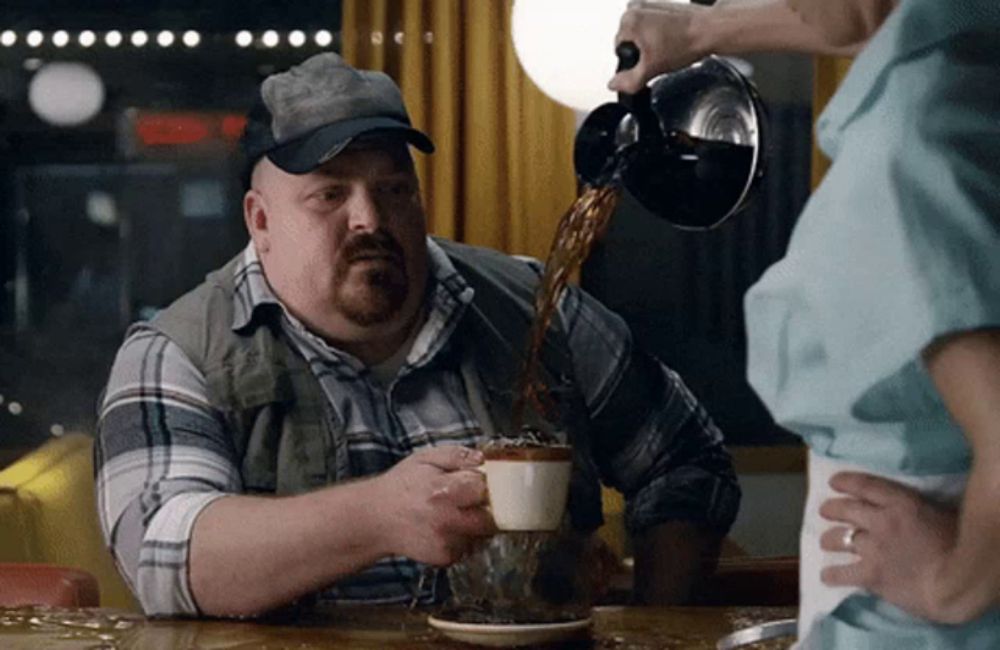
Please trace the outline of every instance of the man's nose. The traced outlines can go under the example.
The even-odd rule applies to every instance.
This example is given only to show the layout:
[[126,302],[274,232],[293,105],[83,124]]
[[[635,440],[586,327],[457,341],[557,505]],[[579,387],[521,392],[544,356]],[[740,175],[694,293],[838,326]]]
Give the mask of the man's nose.
[[382,220],[379,207],[372,193],[364,188],[359,188],[353,194],[350,205],[348,226],[350,231],[369,232],[374,232],[380,227]]

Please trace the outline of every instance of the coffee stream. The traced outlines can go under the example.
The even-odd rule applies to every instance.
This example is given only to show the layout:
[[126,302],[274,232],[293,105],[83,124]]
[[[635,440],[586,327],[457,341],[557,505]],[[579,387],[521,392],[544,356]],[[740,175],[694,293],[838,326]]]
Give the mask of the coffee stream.
[[531,328],[527,353],[523,364],[513,409],[513,432],[521,432],[526,407],[533,408],[538,415],[551,421],[554,414],[554,405],[545,385],[539,376],[540,353],[546,332],[568,281],[580,268],[595,242],[604,232],[618,202],[619,190],[617,183],[595,187],[588,186],[561,219],[546,262],[544,272],[535,296],[535,315]]
[[540,356],[544,338],[567,283],[587,258],[597,238],[602,236],[615,209],[623,185],[647,208],[677,226],[698,229],[714,228],[738,204],[747,184],[746,170],[750,168],[754,154],[754,147],[696,137],[682,131],[672,131],[665,143],[652,144],[642,141],[614,153],[604,164],[607,170],[588,186],[561,219],[547,259],[543,276],[535,296],[535,314],[513,406],[513,437],[521,436],[526,408],[532,408],[541,417],[553,422],[555,404],[539,374]]

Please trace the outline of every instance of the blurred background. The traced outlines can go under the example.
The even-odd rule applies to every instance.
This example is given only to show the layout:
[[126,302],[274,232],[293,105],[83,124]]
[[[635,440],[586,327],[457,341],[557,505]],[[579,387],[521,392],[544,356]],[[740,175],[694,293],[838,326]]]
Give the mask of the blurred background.
[[[72,432],[93,434],[97,401],[116,349],[128,324],[169,304],[246,244],[235,146],[260,79],[322,51],[338,51],[357,66],[383,69],[401,83],[414,123],[431,134],[439,151],[417,161],[432,233],[516,253],[545,257],[557,221],[578,193],[571,160],[574,131],[591,108],[615,96],[600,93],[615,64],[610,44],[625,0],[581,2],[562,0],[279,0],[139,1],[6,0],[0,8],[0,468],[50,439]],[[625,198],[581,276],[582,284],[628,319],[638,339],[681,373],[717,419],[734,451],[749,495],[741,543],[757,554],[793,553],[802,494],[802,454],[793,437],[775,427],[746,383],[742,295],[770,263],[782,256],[794,221],[810,190],[814,61],[796,56],[754,56],[737,62],[758,85],[769,112],[768,176],[752,207],[717,230],[703,234],[677,231]],[[553,77],[574,88],[599,88],[595,96],[577,101],[546,87]],[[530,11],[556,12],[550,22],[534,18]],[[758,524],[761,515],[781,518],[781,525]]]

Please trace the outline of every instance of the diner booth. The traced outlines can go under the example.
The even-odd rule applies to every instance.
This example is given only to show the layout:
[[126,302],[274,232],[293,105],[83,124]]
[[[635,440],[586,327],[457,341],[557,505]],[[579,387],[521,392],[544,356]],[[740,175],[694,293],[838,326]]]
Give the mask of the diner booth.
[[[260,647],[296,642],[314,647],[446,647],[451,642],[426,628],[424,613],[370,613],[307,625],[189,621],[151,627],[115,567],[99,528],[93,478],[93,439],[97,405],[108,369],[128,324],[155,314],[246,245],[236,145],[254,89],[263,77],[321,51],[337,51],[356,66],[386,70],[400,84],[415,124],[436,140],[437,154],[416,160],[432,234],[544,259],[559,219],[579,193],[572,152],[575,132],[593,104],[565,100],[530,58],[540,56],[561,65],[554,78],[575,88],[603,87],[606,79],[571,64],[590,43],[568,42],[535,19],[517,29],[511,14],[567,5],[561,0],[310,0],[288,4],[273,0],[131,3],[126,6],[17,0],[0,7],[0,619],[23,640],[37,632],[37,648],[70,631],[83,641],[131,639],[143,647],[206,647],[226,637]],[[796,439],[775,425],[746,383],[741,294],[784,251],[795,217],[825,167],[810,138],[813,117],[846,69],[846,62],[763,55],[736,62],[759,89],[769,113],[768,173],[756,199],[739,218],[707,235],[678,231],[626,198],[578,278],[584,287],[626,318],[639,341],[679,371],[721,425],[745,493],[741,512],[724,546],[719,568],[688,609],[627,608],[631,551],[620,493],[603,492],[604,524],[599,533],[621,562],[616,586],[588,632],[595,637],[664,648],[670,638],[709,644],[742,626],[793,617],[797,596],[797,537],[804,497],[805,453]],[[609,33],[626,2],[575,2],[560,32]],[[61,608],[63,623],[28,624],[10,608],[40,605]]]

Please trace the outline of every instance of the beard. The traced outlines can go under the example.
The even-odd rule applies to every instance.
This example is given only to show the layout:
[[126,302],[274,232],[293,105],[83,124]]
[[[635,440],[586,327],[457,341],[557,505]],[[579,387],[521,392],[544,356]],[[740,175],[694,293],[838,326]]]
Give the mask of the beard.
[[345,239],[340,257],[334,270],[335,291],[334,296],[334,305],[347,319],[361,326],[371,326],[387,322],[400,311],[408,294],[409,280],[403,250],[399,243],[385,232],[377,231],[373,233],[361,233]]

